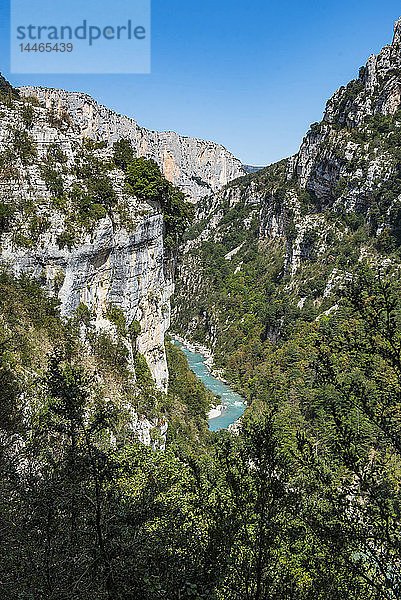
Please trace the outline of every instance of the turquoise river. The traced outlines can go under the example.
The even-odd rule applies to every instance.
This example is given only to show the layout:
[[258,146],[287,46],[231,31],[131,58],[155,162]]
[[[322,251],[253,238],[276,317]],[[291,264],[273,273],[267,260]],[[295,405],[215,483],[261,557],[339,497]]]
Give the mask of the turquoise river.
[[191,351],[175,339],[174,342],[185,354],[190,368],[212,393],[221,397],[220,403],[228,407],[222,411],[221,416],[209,420],[209,429],[212,431],[217,431],[221,429],[225,429],[244,414],[245,408],[244,401],[238,394],[233,391],[224,383],[212,375],[205,364],[206,357],[200,353]]

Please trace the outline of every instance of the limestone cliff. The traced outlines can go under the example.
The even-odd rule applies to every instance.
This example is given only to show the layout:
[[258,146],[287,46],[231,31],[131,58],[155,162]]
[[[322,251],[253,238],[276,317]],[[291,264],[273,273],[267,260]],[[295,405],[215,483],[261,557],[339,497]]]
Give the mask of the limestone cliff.
[[374,191],[397,174],[397,160],[392,147],[398,144],[398,129],[401,122],[401,33],[401,19],[394,25],[394,36],[392,44],[387,46],[377,55],[372,55],[359,72],[359,77],[337,91],[327,104],[323,120],[312,125],[295,157],[290,161],[287,175],[289,179],[295,177],[300,186],[315,194],[325,204],[345,205],[350,209],[369,209],[370,200]]
[[67,111],[78,134],[111,144],[122,138],[130,139],[136,155],[154,159],[159,165],[166,178],[179,187],[194,202],[206,195],[216,191],[230,181],[244,174],[241,162],[222,146],[214,143],[189,137],[184,137],[170,131],[164,132],[150,131],[142,127],[133,119],[119,114],[99,104],[87,94],[37,87],[23,87],[19,89],[23,95],[37,97],[47,107],[59,112],[63,110]]
[[129,325],[138,321],[141,331],[135,342],[136,349],[145,356],[158,387],[166,391],[168,378],[164,344],[164,337],[170,323],[170,299],[173,289],[171,256],[164,249],[164,223],[161,208],[130,196],[124,185],[124,174],[112,163],[112,147],[114,142],[123,138],[130,139],[135,155],[155,159],[166,178],[179,187],[192,202],[216,190],[243,173],[241,163],[223,147],[214,143],[180,136],[173,132],[153,132],[140,127],[135,120],[118,114],[99,104],[86,94],[36,87],[20,88],[20,100],[15,93],[10,101],[5,101],[0,120],[0,142],[1,160],[0,197],[1,260],[7,263],[16,274],[27,273],[39,278],[47,289],[60,299],[62,315],[72,316],[81,303],[88,307],[95,328],[113,331],[113,326],[107,318],[108,307],[114,306],[122,310]]
[[16,99],[3,105],[0,120],[0,138],[1,168],[0,189],[1,260],[17,274],[26,273],[40,279],[45,287],[60,299],[62,315],[73,316],[81,302],[88,307],[92,322],[97,329],[104,328],[113,333],[113,326],[107,318],[107,310],[112,304],[124,312],[128,326],[135,320],[139,322],[141,331],[136,343],[137,348],[145,357],[159,388],[166,390],[168,377],[164,345],[164,336],[170,321],[170,297],[173,285],[164,249],[163,234],[163,216],[160,209],[129,195],[124,188],[124,174],[110,162],[110,149],[99,144],[83,143],[79,132],[73,127],[68,113],[59,118],[45,108]]

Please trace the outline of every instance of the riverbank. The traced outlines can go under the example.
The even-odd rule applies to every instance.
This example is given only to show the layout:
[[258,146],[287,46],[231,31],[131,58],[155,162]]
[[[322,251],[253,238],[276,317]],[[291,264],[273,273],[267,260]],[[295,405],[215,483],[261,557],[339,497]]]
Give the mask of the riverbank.
[[[179,335],[170,333],[170,337],[184,346],[189,352],[201,354],[205,358],[204,363],[212,376],[217,378],[223,383],[227,385],[227,382],[222,378],[217,370],[213,370],[213,354],[210,349],[202,345],[191,342]],[[220,403],[209,411],[207,416],[208,420],[214,419],[220,417],[226,407]]]
[[182,344],[186,348],[191,352],[202,354],[205,358],[204,364],[205,364],[212,376],[219,380],[226,385],[229,385],[229,381],[225,380],[220,369],[213,369],[213,354],[211,350],[207,347],[197,343],[192,342],[187,339],[183,337],[173,333],[169,333],[170,337],[174,340],[176,340]]
[[212,369],[213,356],[209,349],[184,339],[181,336],[171,335],[172,342],[180,347],[186,356],[190,368],[199,379],[204,383],[207,388],[217,399],[216,406],[212,407],[208,414],[209,428],[212,431],[217,431],[221,429],[229,429],[234,432],[237,429],[239,420],[242,416],[245,410],[245,401],[235,392],[230,387],[221,377],[216,376]]
[[223,412],[223,411],[225,408],[227,408],[220,404],[214,408],[211,409],[208,414],[208,420],[210,420],[221,416]]

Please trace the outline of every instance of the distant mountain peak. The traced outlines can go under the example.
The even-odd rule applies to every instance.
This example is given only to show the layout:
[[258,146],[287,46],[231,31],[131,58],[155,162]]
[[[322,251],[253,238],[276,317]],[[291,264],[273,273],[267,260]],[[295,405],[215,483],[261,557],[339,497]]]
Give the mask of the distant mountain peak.
[[250,174],[254,173],[264,168],[263,166],[255,166],[244,164],[243,163],[242,168],[245,172],[245,173]]

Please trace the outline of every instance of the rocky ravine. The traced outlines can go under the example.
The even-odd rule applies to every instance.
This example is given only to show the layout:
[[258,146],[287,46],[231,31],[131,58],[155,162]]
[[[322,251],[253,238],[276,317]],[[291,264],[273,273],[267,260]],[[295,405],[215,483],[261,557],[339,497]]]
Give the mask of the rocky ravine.
[[[36,87],[20,88],[21,96],[38,98],[41,107],[16,100],[9,106],[5,105],[0,117],[0,151],[3,156],[0,181],[0,201],[14,210],[11,224],[1,229],[1,258],[16,274],[27,273],[39,278],[51,294],[59,297],[62,315],[72,316],[81,302],[91,311],[92,324],[98,329],[105,329],[113,333],[113,326],[106,317],[107,307],[113,305],[123,310],[129,326],[135,319],[142,326],[135,346],[145,357],[158,387],[167,390],[168,375],[163,338],[170,324],[170,297],[174,288],[171,265],[166,258],[163,237],[163,216],[160,209],[128,195],[125,189],[123,172],[115,168],[104,173],[112,187],[119,206],[129,218],[127,223],[119,216],[118,209],[96,217],[89,228],[77,229],[70,200],[77,184],[85,189],[87,182],[79,180],[80,163],[86,139],[107,143],[90,150],[94,160],[110,164],[113,142],[123,138],[131,139],[135,155],[154,159],[158,163],[166,177],[185,192],[193,202],[244,173],[241,163],[223,147],[214,143],[180,136],[172,132],[151,132],[139,126],[134,119],[122,116],[98,104],[86,94]],[[60,244],[60,238],[72,236],[74,241]],[[62,191],[54,191],[58,180],[62,181]],[[63,199],[60,204],[55,195]]]
[[140,127],[134,119],[120,115],[98,103],[86,94],[39,87],[20,87],[21,93],[26,96],[35,96],[49,108],[59,112],[65,109],[71,117],[74,127],[79,135],[107,142],[109,145],[122,138],[129,138],[137,155],[153,159],[158,163],[166,178],[181,189],[194,203],[200,198],[216,191],[229,182],[245,173],[239,160],[222,146],[212,142],[181,136],[174,132],[156,132]]

